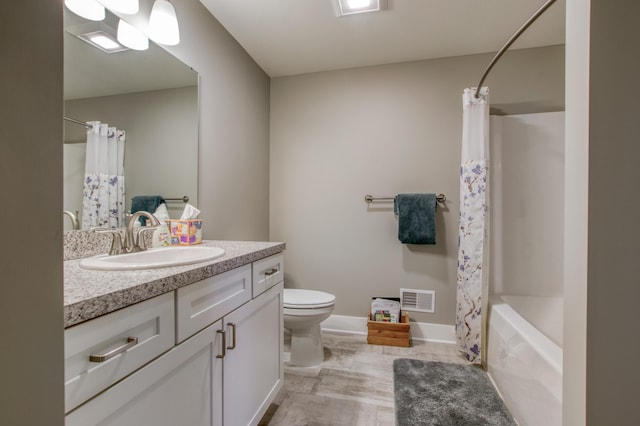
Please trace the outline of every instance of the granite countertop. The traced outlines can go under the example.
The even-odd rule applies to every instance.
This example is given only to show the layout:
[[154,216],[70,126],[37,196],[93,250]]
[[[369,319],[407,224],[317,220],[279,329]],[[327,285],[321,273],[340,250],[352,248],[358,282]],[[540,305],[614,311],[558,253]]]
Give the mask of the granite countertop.
[[225,249],[225,255],[211,261],[182,266],[132,271],[98,271],[81,269],[79,265],[81,259],[64,261],[64,323],[66,328],[176,289],[201,280],[253,262],[285,250],[285,243],[275,242],[209,241],[205,241],[203,245],[217,246]]

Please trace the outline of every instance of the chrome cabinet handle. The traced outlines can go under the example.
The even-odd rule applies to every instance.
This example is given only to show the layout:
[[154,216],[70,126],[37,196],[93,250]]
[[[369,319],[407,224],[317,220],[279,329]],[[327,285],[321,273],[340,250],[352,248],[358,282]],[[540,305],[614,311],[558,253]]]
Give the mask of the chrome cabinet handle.
[[88,357],[91,362],[96,362],[98,363],[106,361],[122,353],[138,344],[138,337],[128,337],[126,343],[111,350],[103,353],[97,354],[93,354]]
[[232,343],[231,345],[226,347],[228,349],[232,350],[236,348],[236,324],[234,323],[228,323],[227,326],[230,327],[231,327],[232,333]]
[[265,271],[265,276],[270,276],[278,272],[278,269],[276,268],[272,268],[272,269]]
[[222,335],[221,336],[220,345],[220,349],[221,353],[220,353],[215,357],[220,358],[224,358],[226,355],[226,344],[225,339],[226,341],[226,335],[225,330],[217,330],[217,333]]

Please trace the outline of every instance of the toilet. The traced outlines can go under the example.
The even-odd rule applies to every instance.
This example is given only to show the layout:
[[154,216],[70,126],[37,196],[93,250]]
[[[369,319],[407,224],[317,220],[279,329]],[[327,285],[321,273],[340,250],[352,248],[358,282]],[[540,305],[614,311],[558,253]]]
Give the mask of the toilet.
[[335,295],[320,291],[300,289],[285,289],[283,298],[284,312],[284,326],[291,334],[291,352],[290,364],[304,367],[320,365],[324,360],[324,352],[321,335],[320,323],[331,315],[334,309],[335,301]]

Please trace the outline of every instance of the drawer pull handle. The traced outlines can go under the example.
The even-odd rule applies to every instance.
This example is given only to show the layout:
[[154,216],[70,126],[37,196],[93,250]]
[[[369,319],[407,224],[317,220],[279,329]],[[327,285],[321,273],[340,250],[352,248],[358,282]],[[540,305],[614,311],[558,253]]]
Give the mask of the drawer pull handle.
[[265,276],[270,276],[278,272],[278,269],[276,268],[272,268],[272,269],[265,271]]
[[228,323],[228,326],[231,327],[232,332],[231,337],[232,335],[232,343],[231,345],[226,347],[227,349],[232,350],[236,348],[236,324],[234,323]]
[[138,337],[128,337],[126,343],[111,350],[100,354],[90,355],[89,360],[92,362],[96,362],[98,363],[106,361],[126,351],[134,346],[138,344]]
[[220,347],[219,345],[221,353],[220,353],[215,357],[220,358],[224,358],[226,355],[226,344],[225,339],[226,341],[226,335],[225,330],[217,330],[217,334],[221,334]]

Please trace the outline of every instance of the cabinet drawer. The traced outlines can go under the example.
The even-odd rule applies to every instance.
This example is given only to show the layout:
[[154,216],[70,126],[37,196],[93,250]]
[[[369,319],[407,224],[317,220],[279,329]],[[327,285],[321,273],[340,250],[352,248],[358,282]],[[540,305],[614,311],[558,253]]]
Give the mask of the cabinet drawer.
[[171,348],[175,342],[175,329],[174,314],[175,308],[174,293],[171,292],[72,327],[65,330],[65,413],[69,411],[161,354]]
[[284,275],[284,254],[277,254],[253,263],[253,297],[255,297],[277,284],[283,281]]
[[217,358],[220,344],[218,330],[221,324],[215,324],[202,331],[184,343],[172,349],[81,406],[67,415],[65,421],[66,426],[108,425],[115,426],[173,426],[188,425],[213,426],[222,424],[222,406],[215,399],[222,399],[222,359]]
[[244,266],[181,288],[177,290],[177,341],[180,342],[216,321],[225,315],[251,299],[251,265]]

